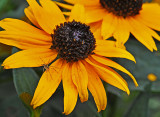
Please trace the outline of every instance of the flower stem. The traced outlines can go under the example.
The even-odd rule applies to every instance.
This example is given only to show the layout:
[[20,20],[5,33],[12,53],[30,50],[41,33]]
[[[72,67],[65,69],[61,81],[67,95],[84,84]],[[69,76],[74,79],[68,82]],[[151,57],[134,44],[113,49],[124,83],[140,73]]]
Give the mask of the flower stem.
[[40,117],[41,113],[39,111],[33,110],[32,112],[31,110],[30,117]]

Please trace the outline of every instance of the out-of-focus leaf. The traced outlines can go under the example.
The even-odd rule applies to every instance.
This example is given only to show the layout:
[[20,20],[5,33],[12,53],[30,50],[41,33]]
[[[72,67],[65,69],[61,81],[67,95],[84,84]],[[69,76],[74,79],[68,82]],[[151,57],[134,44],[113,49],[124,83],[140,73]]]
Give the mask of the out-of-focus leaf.
[[[136,88],[132,80],[127,80],[131,78],[126,75],[122,74],[124,78],[126,78],[127,81],[131,90],[139,90],[143,91],[145,87],[149,82],[149,80],[147,78],[148,74],[152,73],[156,75],[157,76],[157,80],[154,82],[153,83],[151,89],[152,92],[160,92],[160,53],[156,52],[151,52],[139,42],[135,40],[131,40],[131,39],[127,42],[126,46],[127,50],[134,56],[136,60],[136,64],[132,62],[127,60],[127,61],[123,59],[118,59],[118,62],[132,73],[135,77],[139,85],[140,86]],[[160,50],[160,44],[158,43],[157,42],[157,46]]]
[[0,0],[0,11],[4,11],[3,10],[9,1],[10,0]]
[[25,109],[22,104],[18,98],[18,96],[16,95],[12,95],[14,96],[9,96],[6,98],[2,100],[4,101],[0,101],[0,116],[3,117],[28,117],[28,115]]
[[149,103],[150,93],[151,87],[151,83],[150,83],[148,84],[147,84],[144,91],[142,92],[140,92],[140,93],[137,97],[133,102],[131,106],[128,110],[124,117],[150,117],[149,114],[149,110],[148,112],[149,105],[148,107]]
[[4,82],[6,83],[1,83],[0,86],[0,99],[2,99],[2,100],[9,97],[10,96],[16,94],[16,90],[15,92],[14,86],[12,82]]

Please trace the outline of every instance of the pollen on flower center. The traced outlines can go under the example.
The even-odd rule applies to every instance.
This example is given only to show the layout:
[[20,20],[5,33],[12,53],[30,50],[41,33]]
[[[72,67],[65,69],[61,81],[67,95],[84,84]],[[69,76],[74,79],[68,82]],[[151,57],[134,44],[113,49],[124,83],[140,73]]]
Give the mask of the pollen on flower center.
[[110,12],[111,12],[116,15],[119,16],[123,16],[124,18],[128,16],[134,16],[138,14],[139,14],[139,12],[142,8],[142,6],[143,0],[100,0],[101,5],[105,8]]
[[80,23],[80,22],[73,21],[71,22],[66,22],[62,24],[61,23],[59,27],[58,25],[54,31],[54,34],[51,34],[52,38],[52,42],[53,44],[51,48],[53,48],[57,50],[59,57],[63,58],[64,59],[68,62],[76,61],[81,60],[86,58],[91,54],[93,54],[93,50],[95,49],[95,39],[92,32],[90,31],[90,27],[85,24]]

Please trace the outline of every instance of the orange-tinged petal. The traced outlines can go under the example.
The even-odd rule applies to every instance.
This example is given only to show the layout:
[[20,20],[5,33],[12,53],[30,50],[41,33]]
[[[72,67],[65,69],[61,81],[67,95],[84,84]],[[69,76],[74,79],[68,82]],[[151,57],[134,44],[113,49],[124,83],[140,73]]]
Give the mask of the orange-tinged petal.
[[94,32],[99,28],[101,27],[102,21],[97,22],[91,23],[88,25],[90,26],[90,30],[93,32]]
[[89,24],[91,32],[92,32],[96,40],[102,40],[103,38],[101,35],[101,26],[102,22],[100,21],[98,22],[97,22]]
[[96,47],[94,51],[96,54],[107,57],[112,57],[125,58],[133,61],[136,62],[135,59],[132,54],[131,54],[127,51],[123,49],[109,46],[106,47],[105,44],[103,45],[96,45]]
[[74,62],[72,66],[72,79],[75,85],[76,86],[79,93],[80,98],[81,102],[84,102],[88,100],[88,92],[87,88],[88,84],[88,75],[85,67],[81,61],[77,61],[79,62]]
[[129,75],[133,80],[135,84],[135,86],[138,86],[138,84],[136,80],[132,74],[127,70],[123,67],[115,62],[107,58],[95,55],[92,55],[93,58],[98,62],[103,64],[117,69]]
[[104,39],[107,39],[113,35],[114,30],[117,30],[115,29],[117,25],[117,20],[118,22],[117,17],[110,13],[108,13],[108,15],[107,13],[103,19],[102,24],[102,28],[101,26],[102,30],[101,33]]
[[107,67],[106,65],[106,68],[98,65],[98,63],[94,64],[96,63],[92,63],[96,61],[91,61],[88,59],[86,59],[87,62],[95,68],[95,70],[101,79],[110,84],[126,92],[128,93],[126,94],[130,94],[130,92],[128,88],[127,82],[117,73],[113,70],[111,69],[106,69]]
[[61,59],[57,60],[56,62],[52,63],[50,67],[45,71],[40,79],[40,80],[34,94],[34,96],[31,102],[31,106],[32,104],[34,109],[35,108],[41,105],[47,101],[52,95],[55,92],[61,81],[62,73],[61,74],[63,67],[63,60],[59,60]]
[[18,30],[20,31],[6,30],[8,31],[1,31],[0,34],[0,43],[3,43],[7,45],[15,46],[21,49],[26,49],[35,48],[39,47],[37,48],[50,48],[52,44],[52,39],[50,35],[46,35],[46,33],[39,31],[36,32],[36,30],[34,33],[30,31],[31,32],[27,31],[22,31]]
[[70,65],[68,64],[70,63],[66,63],[66,64],[63,71],[62,76],[63,85],[64,93],[64,110],[63,114],[64,113],[67,115],[71,113],[75,107],[77,100],[78,96],[78,92],[75,85],[74,84],[72,80],[72,74],[71,76],[72,69]]
[[55,3],[59,6],[69,10],[70,10],[74,7],[71,5],[70,5],[58,2],[55,1]]
[[85,10],[83,6],[84,5],[76,4],[73,8],[70,15],[69,20],[70,21],[74,21],[72,20],[83,22],[81,23],[85,23],[86,19],[85,12]]
[[14,46],[21,49],[27,49],[38,48],[36,47],[41,48],[50,48],[52,44],[51,43],[49,44],[44,44],[38,45],[40,44],[34,44],[30,43],[29,45],[29,43],[21,42],[16,41],[11,38],[4,38],[2,39],[1,37],[0,42],[7,45]]
[[29,32],[17,31],[19,32],[15,31],[1,31],[0,34],[0,39],[6,38],[10,38],[9,39],[17,41],[26,43],[31,44],[38,44],[36,45],[41,44],[45,44],[43,45],[47,44],[51,44],[52,40],[51,36],[43,34],[44,33],[35,33]]
[[157,50],[157,48],[151,34],[150,30],[147,28],[149,27],[147,27],[141,23],[140,23],[137,21],[135,20],[137,19],[129,18],[128,21],[130,25],[131,32],[135,37],[137,40],[138,40],[144,45],[151,51],[152,51],[154,50],[152,49]]
[[32,7],[29,7],[24,9],[25,14],[30,21],[36,26],[39,28],[41,28],[36,19],[31,8]]
[[30,49],[21,51],[14,54],[10,56],[6,59],[5,60],[2,65],[6,69],[16,68],[25,67],[37,67],[45,65],[43,64],[48,64],[54,60],[57,56],[57,52],[54,50],[41,48],[38,48],[34,49]]
[[121,17],[117,19],[117,26],[115,32],[113,33],[113,37],[118,41],[116,43],[117,47],[120,47],[125,44],[128,39],[129,39],[130,33],[129,25],[127,21],[125,21],[125,19]]
[[86,62],[82,62],[85,64],[88,74],[89,74],[88,79],[89,80],[88,84],[88,88],[92,94],[93,96],[98,109],[98,112],[100,112],[100,111],[105,109],[107,104],[107,98],[105,90],[101,81],[99,77],[95,71],[94,71],[92,66],[91,66]]
[[86,0],[63,0],[65,1],[72,4],[82,4],[86,6],[97,6],[98,3],[99,5],[99,0],[87,0],[87,3]]
[[70,16],[71,12],[63,12],[64,15],[69,16]]
[[44,0],[46,1],[42,0],[40,1],[42,6],[42,7],[35,1],[37,0],[27,0],[27,1],[31,8],[36,19],[37,19],[38,23],[46,32],[50,34],[53,33],[54,28],[61,23],[62,23],[66,20],[65,19],[62,13],[58,7],[54,2],[49,0]]

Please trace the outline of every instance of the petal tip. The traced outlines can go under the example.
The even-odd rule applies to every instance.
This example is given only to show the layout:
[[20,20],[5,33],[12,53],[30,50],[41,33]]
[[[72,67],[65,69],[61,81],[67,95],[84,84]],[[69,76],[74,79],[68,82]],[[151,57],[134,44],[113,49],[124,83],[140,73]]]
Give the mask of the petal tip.
[[130,91],[127,91],[127,94],[130,95]]
[[10,69],[10,67],[6,65],[2,64],[1,66],[3,66],[3,69]]

